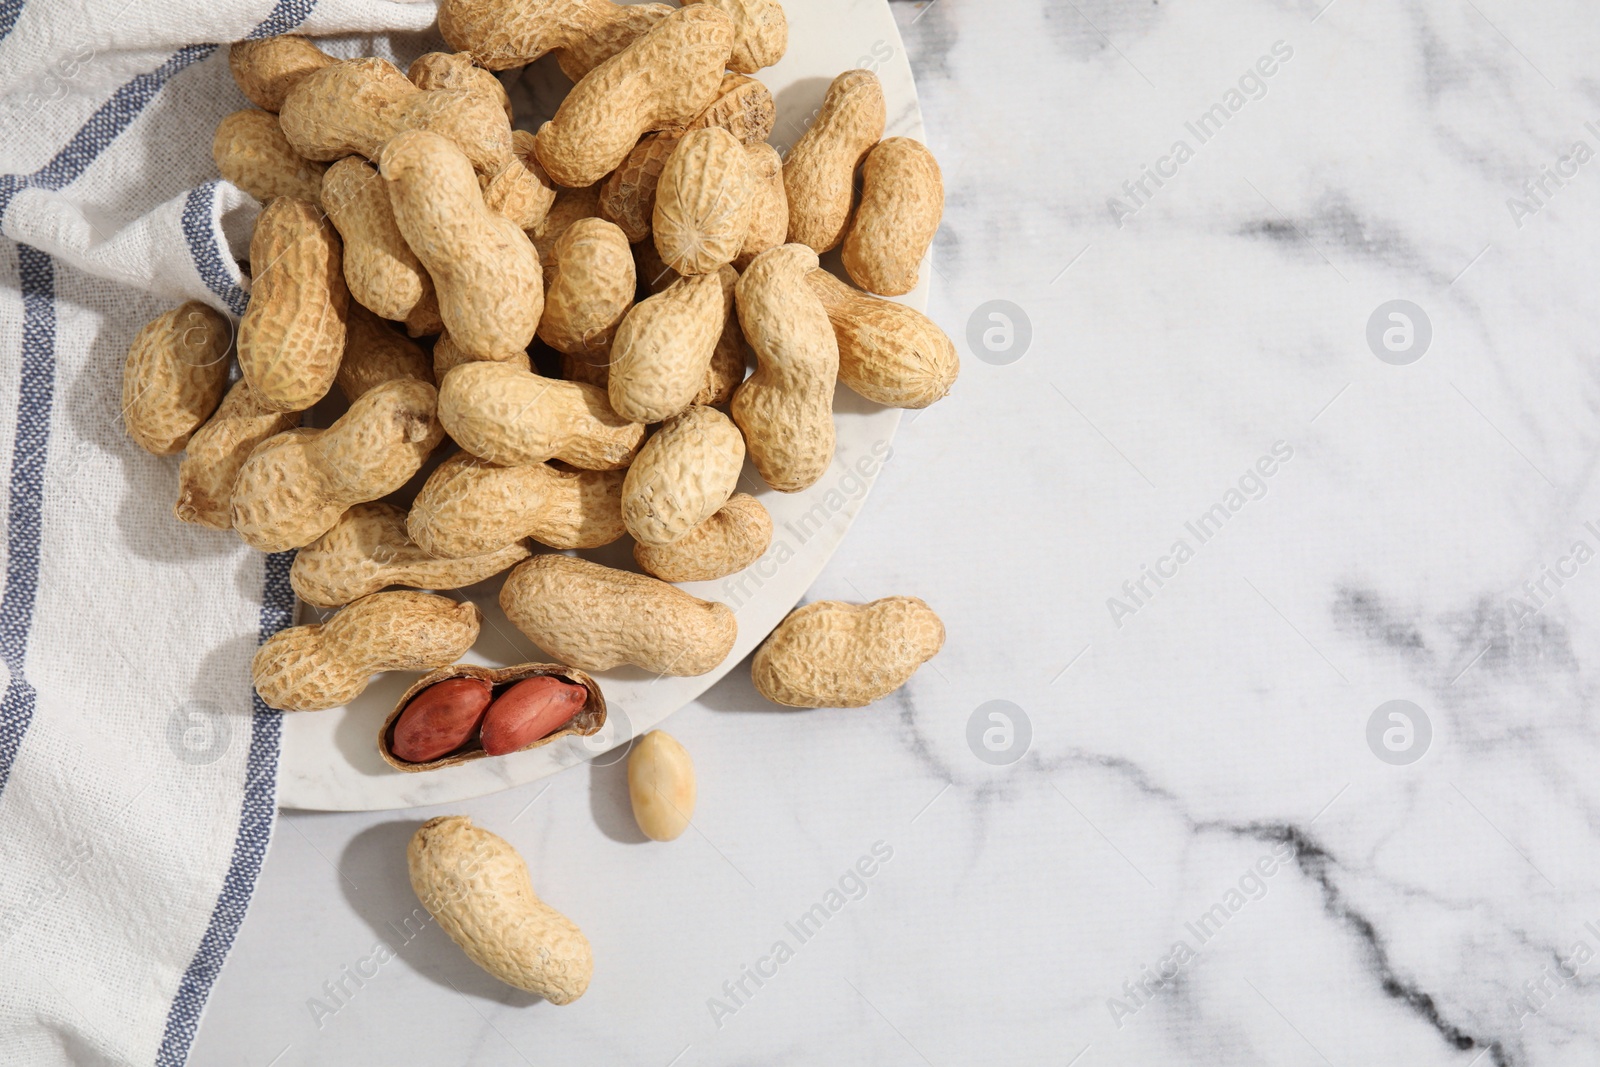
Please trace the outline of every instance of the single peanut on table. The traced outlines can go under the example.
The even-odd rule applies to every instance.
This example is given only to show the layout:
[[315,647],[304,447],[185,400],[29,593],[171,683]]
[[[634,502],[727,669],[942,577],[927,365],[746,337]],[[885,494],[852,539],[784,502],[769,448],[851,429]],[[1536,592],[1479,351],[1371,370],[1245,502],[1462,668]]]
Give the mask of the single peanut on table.
[[449,816],[429,820],[413,835],[407,855],[411,884],[419,900],[474,963],[506,984],[540,995],[555,1005],[567,1004],[584,994],[594,969],[589,942],[571,921],[536,897],[525,863],[505,839],[474,826],[466,816]]
[[646,836],[657,841],[670,841],[681,835],[691,822],[696,802],[696,783],[693,763],[688,753],[677,740],[661,730],[652,730],[639,739],[629,754],[627,770],[630,801],[637,825]]

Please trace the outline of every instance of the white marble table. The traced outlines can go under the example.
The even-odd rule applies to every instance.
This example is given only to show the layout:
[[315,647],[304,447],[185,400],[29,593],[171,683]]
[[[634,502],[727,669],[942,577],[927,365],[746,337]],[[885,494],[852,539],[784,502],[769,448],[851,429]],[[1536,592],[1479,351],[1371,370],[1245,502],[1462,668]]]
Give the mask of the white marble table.
[[[629,821],[621,764],[576,769],[534,786],[452,807],[507,836],[530,860],[540,892],[579,921],[595,945],[596,980],[582,1001],[557,1009],[495,985],[415,912],[402,852],[416,822],[441,810],[340,816],[287,813],[195,1046],[193,1064],[959,1064],[1588,1065],[1600,1061],[1600,870],[1594,668],[1600,637],[1597,315],[1600,103],[1594,11],[1578,0],[1463,0],[1185,3],[939,0],[896,6],[949,192],[930,310],[964,345],[963,376],[950,399],[906,422],[873,496],[814,596],[922,595],[947,619],[947,648],[901,692],[870,711],[765,711],[741,669],[666,724],[695,755],[701,797],[694,831],[670,846],[643,843]],[[790,926],[833,891],[839,908],[798,935]],[[1011,747],[991,710],[1009,701]]]

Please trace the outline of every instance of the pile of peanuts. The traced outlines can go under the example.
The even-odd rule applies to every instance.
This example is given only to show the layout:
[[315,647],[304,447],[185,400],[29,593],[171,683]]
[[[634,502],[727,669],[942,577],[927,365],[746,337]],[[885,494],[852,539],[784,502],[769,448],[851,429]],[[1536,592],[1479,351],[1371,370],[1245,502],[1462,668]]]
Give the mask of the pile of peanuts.
[[[396,706],[377,739],[384,760],[412,772],[525,749],[603,726],[605,702],[590,672],[628,664],[663,675],[705,675],[727,659],[737,636],[733,611],[671,584],[722,578],[750,566],[768,550],[773,522],[757,497],[735,491],[746,457],[771,489],[792,494],[814,485],[833,463],[835,382],[882,406],[925,407],[948,393],[959,366],[951,340],[922,313],[884,298],[911,291],[943,212],[941,172],[924,144],[885,133],[885,100],[875,73],[844,71],[785,158],[767,143],[776,115],[771,92],[753,75],[785,54],[788,24],[778,0],[709,0],[621,5],[605,0],[442,0],[438,28],[455,52],[423,55],[405,73],[383,58],[336,60],[300,36],[235,43],[230,68],[251,107],[221,121],[212,150],[222,176],[264,203],[250,245],[251,297],[239,325],[195,301],[155,319],[134,338],[124,370],[124,415],[130,437],[153,454],[179,454],[177,518],[237,535],[264,553],[299,549],[289,575],[299,598],[336,614],[271,636],[252,662],[255,688],[270,707],[304,712],[346,705],[381,671],[429,671]],[[473,958],[507,981],[563,1004],[583,992],[591,966],[581,933],[556,912],[517,924],[529,952],[494,945],[495,909],[540,910],[523,863],[502,840],[460,818],[431,821],[411,845],[416,891]],[[794,707],[861,707],[899,687],[943,645],[943,624],[920,599],[896,596],[864,605],[817,601],[790,614],[755,653],[752,680],[766,699]],[[630,791],[642,830],[663,841],[682,833],[694,805],[693,768],[681,745],[657,730],[630,755]],[[457,662],[478,639],[479,609],[439,594],[507,572],[499,602],[512,623],[555,662],[493,670]],[[528,65],[550,52],[575,85],[536,134],[519,128],[498,72]],[[567,554],[608,545],[631,535],[638,573]],[[336,389],[348,405],[326,428],[300,427],[301,415]],[[852,285],[819,267],[819,255],[837,248]],[[408,509],[394,495],[423,470],[431,471]]]

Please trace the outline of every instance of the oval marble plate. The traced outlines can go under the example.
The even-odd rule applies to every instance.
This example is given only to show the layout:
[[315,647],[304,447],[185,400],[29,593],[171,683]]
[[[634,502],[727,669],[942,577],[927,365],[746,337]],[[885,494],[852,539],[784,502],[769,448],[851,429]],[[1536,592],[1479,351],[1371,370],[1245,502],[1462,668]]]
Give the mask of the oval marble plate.
[[[747,463],[739,488],[758,497],[772,514],[775,532],[768,554],[744,572],[718,581],[682,585],[690,594],[727,603],[735,611],[740,632],[732,653],[715,671],[695,678],[658,677],[630,667],[596,674],[611,710],[607,726],[591,738],[570,737],[535,750],[425,773],[405,774],[386,766],[375,749],[376,732],[395,702],[418,675],[401,671],[380,677],[351,705],[326,711],[284,715],[278,798],[281,807],[320,810],[379,810],[428,805],[476,797],[532,781],[605,753],[656,726],[738,666],[800,599],[844,537],[887,456],[902,412],[873,405],[840,385],[835,398],[838,445],[834,465],[816,485],[798,494],[776,494]],[[773,92],[779,115],[770,141],[784,151],[807,126],[833,76],[852,67],[874,68],[883,83],[888,115],[886,135],[924,136],[914,83],[898,30],[885,0],[808,0],[788,5],[789,47],[783,61],[757,75]],[[508,622],[496,603],[502,577],[449,594],[476,602],[486,616],[480,638],[465,660],[494,666],[549,659]],[[584,556],[633,570],[630,538]],[[921,285],[901,302],[925,310],[930,266],[924,262]],[[301,621],[315,621],[315,614],[301,605]]]

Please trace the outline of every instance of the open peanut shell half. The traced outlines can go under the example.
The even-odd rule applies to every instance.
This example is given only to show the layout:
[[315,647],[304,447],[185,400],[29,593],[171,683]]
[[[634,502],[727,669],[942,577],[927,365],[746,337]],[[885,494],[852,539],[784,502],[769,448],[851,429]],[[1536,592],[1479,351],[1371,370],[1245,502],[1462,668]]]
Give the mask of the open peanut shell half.
[[444,756],[426,762],[409,762],[395,756],[391,750],[395,723],[415,696],[432,685],[454,678],[475,678],[489,683],[496,698],[513,684],[532,677],[553,676],[584,687],[590,695],[581,710],[563,726],[517,750],[522,751],[543,746],[563,737],[594,735],[604,726],[607,716],[606,702],[598,684],[585,672],[559,664],[527,663],[501,668],[492,668],[463,663],[440,668],[425,675],[406,690],[384,722],[378,736],[378,752],[390,766],[405,772],[429,771],[490,757],[475,734],[460,748]]

